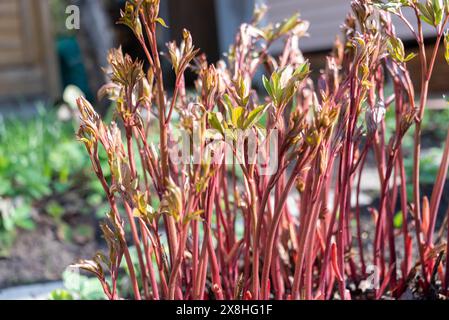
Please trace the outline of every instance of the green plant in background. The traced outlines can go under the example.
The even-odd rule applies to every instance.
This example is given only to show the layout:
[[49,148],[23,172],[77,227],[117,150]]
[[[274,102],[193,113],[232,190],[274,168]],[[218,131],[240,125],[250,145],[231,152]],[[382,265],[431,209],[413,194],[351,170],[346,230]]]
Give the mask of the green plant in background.
[[[421,167],[420,177],[422,185],[427,185],[432,186],[435,182],[435,178],[437,177],[440,166],[441,160],[442,162],[443,150],[440,148],[434,147],[424,151],[420,159],[420,163]],[[404,159],[404,165],[406,174],[411,174],[413,167],[413,161],[410,159]],[[413,189],[411,185],[407,185],[407,192],[410,197],[412,195]]]
[[66,210],[58,201],[57,196],[66,193],[75,188],[83,189],[89,194],[88,207],[93,208],[101,207],[103,198],[98,191],[98,182],[92,179],[93,175],[88,169],[90,161],[79,144],[74,138],[76,124],[69,108],[65,106],[65,116],[53,108],[40,105],[37,109],[37,114],[27,119],[16,117],[0,118],[0,249],[0,255],[8,255],[8,249],[12,244],[18,228],[30,230],[35,227],[35,217],[46,212],[57,226],[64,239],[71,239],[70,233],[74,232],[83,236],[92,236],[92,230],[87,232],[83,226],[78,230],[72,230],[62,221]]
[[64,289],[53,290],[50,295],[49,299],[52,300],[105,300],[105,295],[101,286],[99,282],[94,278],[90,278],[72,271],[73,270],[67,270],[62,274]]
[[54,189],[65,191],[69,186],[68,179],[73,173],[81,171],[87,163],[88,159],[83,155],[82,151],[73,140],[73,123],[59,121],[55,112],[49,111],[40,105],[37,117],[27,120],[16,118],[0,119],[0,195],[8,197],[21,196],[35,200],[50,195]]
[[9,253],[9,249],[13,242],[16,229],[21,228],[25,230],[34,230],[35,225],[31,217],[32,208],[29,202],[23,199],[17,199],[14,201],[10,199],[5,199],[0,197],[0,257],[7,256]]
[[[432,185],[435,181],[435,177],[437,176],[443,153],[444,142],[449,122],[449,108],[440,109],[429,109],[424,115],[422,125],[423,135],[428,142],[426,145],[430,145],[431,147],[423,152],[420,158],[421,169],[420,174],[421,183]],[[386,113],[385,121],[387,141],[392,135],[395,129],[395,119],[394,108],[389,108]],[[403,139],[404,153],[410,152],[413,148],[413,144],[414,128],[412,127],[406,134]],[[404,161],[404,165],[407,177],[411,177],[413,168],[413,159],[407,157]],[[412,192],[412,186],[408,184],[407,189],[408,194],[411,198]]]
[[[449,121],[449,109],[446,104],[445,109],[429,109],[425,114],[422,123],[422,128],[425,136],[432,140],[432,145],[440,147],[443,142],[444,142],[445,136]],[[395,120],[394,107],[392,107],[387,109],[385,119],[387,140],[391,137],[396,125]],[[411,128],[404,137],[403,139],[404,151],[411,150],[413,143],[414,128]]]
[[[103,300],[107,298],[100,283],[97,279],[80,274],[74,269],[70,268],[63,272],[62,276],[63,282],[63,288],[55,290],[51,293],[49,299],[52,300]],[[132,288],[130,283],[126,277],[122,277],[117,285],[117,289],[123,297],[132,297]],[[138,257],[136,247],[132,246],[129,250],[133,265],[137,272],[137,275],[140,276],[140,270],[138,270]],[[119,269],[119,273],[129,276],[129,269],[125,261],[122,261]],[[138,283],[142,286],[142,282]],[[106,278],[110,281],[109,277]]]

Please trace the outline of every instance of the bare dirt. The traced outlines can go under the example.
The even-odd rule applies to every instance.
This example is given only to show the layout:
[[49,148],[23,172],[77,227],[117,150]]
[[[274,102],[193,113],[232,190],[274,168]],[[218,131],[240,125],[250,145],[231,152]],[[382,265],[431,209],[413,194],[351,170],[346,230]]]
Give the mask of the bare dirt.
[[62,272],[71,264],[82,258],[87,258],[92,256],[96,251],[98,246],[95,241],[82,245],[59,240],[55,228],[50,225],[45,224],[41,224],[33,231],[19,231],[15,242],[10,251],[10,256],[6,258],[0,259],[0,288],[3,288],[16,285],[29,284],[44,281],[58,280],[61,279]]

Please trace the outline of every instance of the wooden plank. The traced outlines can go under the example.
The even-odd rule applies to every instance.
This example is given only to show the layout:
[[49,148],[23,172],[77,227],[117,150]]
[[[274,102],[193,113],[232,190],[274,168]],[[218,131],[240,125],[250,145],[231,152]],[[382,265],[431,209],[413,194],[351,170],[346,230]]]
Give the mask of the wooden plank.
[[21,21],[22,33],[21,37],[23,41],[24,59],[30,64],[43,63],[43,58],[42,53],[47,43],[43,43],[41,39],[44,35],[43,32],[50,32],[47,30],[42,28],[40,18],[41,13],[39,5],[43,0],[32,1],[26,0],[17,0],[20,4],[21,14]]
[[16,32],[14,31],[19,30],[20,30],[20,20],[18,15],[11,15],[0,19],[0,33]]
[[19,5],[19,1],[1,0],[0,5],[3,9],[10,12],[2,18],[0,18],[0,68],[18,66],[22,65],[26,62],[25,59],[24,40],[22,34],[22,20],[20,14]]
[[23,52],[24,51],[20,48],[16,49],[4,49],[0,51],[0,73],[2,69],[6,67],[10,68],[15,65],[23,65],[25,60],[24,57]]
[[11,96],[24,96],[34,94],[45,94],[54,98],[59,92],[59,83],[57,67],[57,60],[54,49],[53,38],[51,31],[48,0],[0,0],[0,97]]
[[21,36],[20,33],[16,33],[12,34],[0,34],[0,48],[1,50],[6,49],[14,49],[21,48],[22,42]]
[[18,2],[15,0],[1,0],[0,3],[0,18],[3,18],[11,15],[16,14],[19,12]]
[[43,72],[41,68],[35,67],[37,68],[17,68],[10,70],[0,70],[0,96],[7,96],[39,94],[45,92],[45,85],[44,76]]
[[52,32],[49,1],[47,0],[34,1],[36,8],[36,12],[39,12],[37,21],[40,27],[40,31],[41,39],[40,38],[42,61],[42,67],[44,68],[45,78],[45,91],[50,98],[54,100],[60,97],[62,90],[59,75],[59,67],[54,44],[54,40]]

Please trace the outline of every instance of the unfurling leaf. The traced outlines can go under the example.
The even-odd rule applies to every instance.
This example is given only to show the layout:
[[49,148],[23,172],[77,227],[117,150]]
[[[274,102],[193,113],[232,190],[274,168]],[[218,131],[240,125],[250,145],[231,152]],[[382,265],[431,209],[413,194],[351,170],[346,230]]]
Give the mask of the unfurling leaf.
[[294,15],[284,21],[279,27],[279,35],[283,35],[287,33],[296,27],[301,21],[299,18],[299,13],[295,13]]
[[435,20],[434,22],[436,26],[440,24],[443,18],[443,4],[442,0],[432,0],[432,4]]
[[243,129],[247,129],[253,127],[262,117],[267,108],[268,107],[263,105],[261,106],[260,106],[251,111],[246,118],[243,124]]
[[117,49],[113,49],[109,51],[108,57],[108,61],[111,66],[112,71],[111,76],[111,81],[119,85],[127,86],[131,90],[133,90],[136,84],[144,77],[143,67],[143,63],[137,60],[133,60],[128,54],[123,54],[122,48],[120,47]]
[[290,65],[278,70],[274,71],[271,76],[269,81],[264,75],[262,80],[267,92],[272,99],[275,106],[278,107],[287,104],[293,96],[295,89],[296,85],[307,77],[310,71],[310,65],[308,60],[300,65],[295,69]]
[[185,216],[183,220],[183,223],[186,224],[193,220],[201,220],[201,216],[204,212],[204,210],[197,210],[197,211],[190,213]]
[[208,115],[208,121],[210,125],[213,129],[217,130],[222,134],[224,134],[225,129],[223,125],[223,120],[221,114],[213,112],[209,112]]
[[70,266],[72,268],[77,268],[91,273],[97,276],[98,279],[103,280],[105,279],[105,276],[101,263],[103,259],[101,254],[97,253],[93,259],[91,260],[81,260],[77,263]]
[[426,3],[420,3],[418,2],[416,3],[420,13],[420,18],[428,24],[436,27],[437,26],[441,23],[443,16],[443,4],[442,0],[427,0]]
[[414,53],[411,53],[409,54],[405,57],[404,62],[408,62],[410,61],[418,55]]
[[233,82],[235,90],[235,98],[238,104],[241,106],[245,107],[248,103],[250,95],[250,84],[246,83],[245,79],[243,76],[239,75],[237,80]]
[[390,37],[388,40],[387,45],[387,49],[390,55],[393,60],[400,64],[405,63],[413,59],[416,55],[415,53],[411,53],[406,56],[405,55],[405,51],[403,43],[400,38],[394,37]]
[[385,106],[384,102],[380,100],[376,105],[374,108],[368,108],[365,114],[365,119],[367,127],[367,131],[369,136],[373,136],[378,129],[381,123],[384,119],[386,112]]
[[231,120],[234,127],[235,128],[242,128],[243,126],[243,117],[245,110],[243,107],[237,107],[232,109],[232,116]]
[[262,79],[264,87],[265,88],[267,92],[270,97],[273,97],[273,91],[271,87],[271,83],[270,82],[264,74],[262,78]]
[[161,25],[166,28],[169,28],[167,24],[165,23],[164,19],[163,19],[160,17],[158,17],[155,21],[159,23]]
[[184,29],[183,32],[183,40],[178,48],[176,41],[169,42],[167,45],[171,62],[176,75],[182,74],[186,69],[189,65],[189,64],[195,57],[198,54],[199,50],[194,48],[191,35],[188,30]]
[[181,218],[182,208],[182,196],[180,188],[172,181],[174,180],[169,179],[166,186],[166,190],[161,201],[159,211],[162,214],[166,214],[173,217],[177,222]]
[[138,12],[138,7],[134,4],[129,1],[127,1],[125,7],[125,11],[121,10],[121,17],[118,22],[118,24],[122,24],[125,25],[131,29],[138,37],[142,37],[142,28]]
[[137,192],[134,196],[135,208],[133,209],[133,213],[134,217],[146,217],[150,219],[151,220],[153,219],[155,215],[155,211],[152,206],[148,204],[148,200],[145,194],[142,193],[138,191]]

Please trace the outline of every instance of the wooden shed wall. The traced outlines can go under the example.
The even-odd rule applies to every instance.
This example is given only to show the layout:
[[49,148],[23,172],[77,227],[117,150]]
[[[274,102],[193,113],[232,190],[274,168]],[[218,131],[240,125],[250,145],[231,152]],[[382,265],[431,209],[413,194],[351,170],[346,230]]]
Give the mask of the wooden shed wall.
[[46,95],[53,98],[59,93],[59,84],[57,66],[58,64],[54,50],[53,39],[50,26],[49,7],[47,0],[0,0],[0,98],[34,95]]
[[[301,48],[317,70],[324,66],[324,53],[331,48],[337,35],[341,35],[340,28],[348,12],[350,12],[350,0],[255,0],[265,2],[269,8],[266,19],[267,21],[274,22],[281,21],[296,12],[300,12],[301,18],[310,22],[309,37],[302,39],[300,44]],[[440,49],[436,62],[436,67],[430,83],[430,90],[434,93],[443,93],[447,94],[448,87],[449,67],[445,61],[442,45]],[[404,40],[412,40],[411,33],[401,20],[397,18],[393,17],[393,21],[398,35]],[[411,78],[418,89],[420,82],[420,68],[418,59],[413,59],[409,64],[409,70],[411,70]],[[433,28],[424,23],[424,33],[426,37],[431,38],[435,36],[435,32]],[[412,11],[407,8],[403,10],[404,15],[412,22],[416,21]],[[430,51],[433,47],[432,41],[429,41],[427,50]],[[409,48],[409,52],[416,52],[417,48]],[[274,49],[280,49],[280,43],[279,47]]]
[[[301,47],[304,51],[314,51],[325,50],[331,48],[337,35],[340,35],[340,28],[348,12],[350,12],[350,0],[264,0],[269,9],[266,17],[267,21],[274,22],[281,21],[296,12],[300,12],[301,18],[310,22],[309,37],[302,40]],[[399,36],[405,40],[410,39],[411,35],[404,23],[395,20],[396,30]],[[425,34],[430,37],[434,32],[431,27],[426,25],[425,28]],[[414,14],[409,10],[404,10],[404,14],[409,17],[414,21],[411,15]]]

